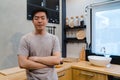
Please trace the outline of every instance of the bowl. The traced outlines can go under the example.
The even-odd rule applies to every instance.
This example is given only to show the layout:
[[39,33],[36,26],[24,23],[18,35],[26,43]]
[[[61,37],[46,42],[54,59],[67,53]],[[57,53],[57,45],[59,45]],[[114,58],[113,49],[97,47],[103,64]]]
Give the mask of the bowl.
[[101,66],[108,67],[109,66],[112,59],[111,57],[98,56],[91,55],[87,57],[89,58],[88,59],[90,63],[97,66]]

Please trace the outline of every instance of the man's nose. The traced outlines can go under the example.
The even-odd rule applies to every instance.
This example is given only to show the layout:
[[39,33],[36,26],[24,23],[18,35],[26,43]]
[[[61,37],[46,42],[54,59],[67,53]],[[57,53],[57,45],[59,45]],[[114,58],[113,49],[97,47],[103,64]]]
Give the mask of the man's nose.
[[43,21],[39,18],[38,21],[39,22]]

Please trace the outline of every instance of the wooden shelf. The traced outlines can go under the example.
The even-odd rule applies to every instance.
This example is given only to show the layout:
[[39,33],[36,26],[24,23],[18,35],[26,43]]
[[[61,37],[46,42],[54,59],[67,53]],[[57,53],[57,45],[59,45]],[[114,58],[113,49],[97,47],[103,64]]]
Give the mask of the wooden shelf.
[[68,43],[86,43],[86,38],[82,39],[72,38],[67,38],[64,40]]
[[72,28],[68,26],[65,27],[65,30],[73,30],[78,29],[82,29],[86,28],[86,25],[82,26],[75,26]]

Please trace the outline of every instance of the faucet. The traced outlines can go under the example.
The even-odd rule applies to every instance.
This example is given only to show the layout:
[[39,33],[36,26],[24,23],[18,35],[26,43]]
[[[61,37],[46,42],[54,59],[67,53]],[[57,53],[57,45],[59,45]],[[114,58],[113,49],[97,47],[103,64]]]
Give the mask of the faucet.
[[107,48],[103,47],[101,48],[101,52],[103,52],[105,57],[110,57],[110,55],[106,53],[106,49]]
[[103,51],[105,55],[106,51],[105,47],[102,47],[101,49],[101,53]]

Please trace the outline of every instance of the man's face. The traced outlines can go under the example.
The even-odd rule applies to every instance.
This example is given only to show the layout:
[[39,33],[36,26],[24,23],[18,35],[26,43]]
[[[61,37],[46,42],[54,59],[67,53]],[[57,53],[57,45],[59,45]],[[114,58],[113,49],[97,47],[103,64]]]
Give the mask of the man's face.
[[32,21],[36,30],[39,31],[44,30],[48,22],[47,16],[46,16],[45,12],[37,12],[34,16]]

